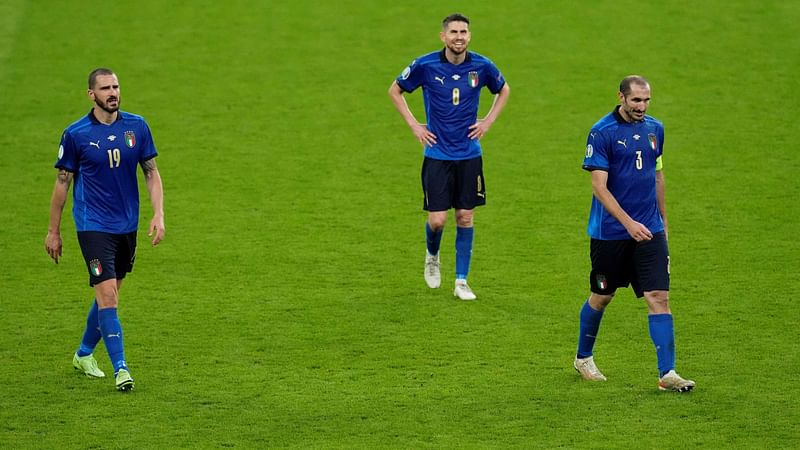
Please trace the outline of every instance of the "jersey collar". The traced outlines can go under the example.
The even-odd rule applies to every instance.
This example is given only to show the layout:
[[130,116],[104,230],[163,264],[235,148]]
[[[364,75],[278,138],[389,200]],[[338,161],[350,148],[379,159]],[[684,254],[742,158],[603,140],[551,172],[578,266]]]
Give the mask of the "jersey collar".
[[618,124],[624,124],[629,123],[624,120],[624,119],[619,112],[619,110],[621,107],[621,105],[617,105],[613,111],[613,115]]
[[[440,58],[440,62],[452,64],[447,60],[445,52],[445,48],[443,48],[440,52],[439,54]],[[471,62],[472,58],[471,59],[471,54],[468,50],[466,53],[465,59],[462,64]]]
[[[87,115],[90,121],[94,124],[98,125],[100,124],[105,125],[107,124],[102,123],[94,116],[93,111],[93,107],[88,113]],[[114,122],[121,120],[122,118],[122,111],[118,109],[117,114],[118,112],[117,117]]]

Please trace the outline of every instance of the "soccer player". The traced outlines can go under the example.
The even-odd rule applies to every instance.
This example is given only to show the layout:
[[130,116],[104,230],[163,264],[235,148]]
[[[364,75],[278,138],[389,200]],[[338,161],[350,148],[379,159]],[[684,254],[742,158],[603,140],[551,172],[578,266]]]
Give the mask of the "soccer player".
[[[462,300],[474,300],[476,296],[467,283],[473,243],[473,219],[475,207],[485,204],[485,183],[483,172],[480,140],[488,131],[506,105],[511,90],[493,62],[481,55],[467,50],[471,37],[468,18],[460,14],[451,14],[443,20],[440,38],[444,45],[444,49],[423,55],[413,61],[390,86],[389,93],[393,103],[424,149],[421,177],[424,200],[423,207],[428,213],[426,224],[426,252],[424,278],[429,288],[438,288],[441,282],[439,248],[449,209],[454,208],[457,225],[455,246],[456,250],[456,275],[454,295]],[[422,86],[427,125],[419,123],[409,108],[403,94],[412,92]],[[484,119],[477,119],[480,93],[484,86],[495,96],[491,108]]]
[[618,94],[620,105],[595,123],[589,134],[582,168],[591,173],[593,197],[588,226],[591,265],[590,284],[591,294],[580,312],[580,334],[574,367],[584,379],[605,382],[606,378],[596,367],[593,357],[593,348],[603,314],[618,288],[632,286],[637,298],[644,297],[648,309],[649,331],[656,350],[659,374],[659,390],[686,392],[694,389],[694,381],[684,379],[675,372],[675,347],[672,315],[669,305],[669,260],[664,177],[662,167],[664,132],[662,123],[646,114],[651,97],[650,85],[645,78],[632,74],[621,81]]
[[89,275],[89,283],[94,289],[95,298],[90,309],[81,343],[73,358],[73,366],[91,377],[105,377],[93,355],[94,348],[102,337],[114,370],[116,390],[129,392],[135,385],[124,356],[122,327],[117,313],[119,290],[127,273],[132,271],[135,256],[139,209],[137,166],[142,168],[153,211],[148,230],[153,246],[158,245],[165,235],[162,182],[155,160],[157,153],[148,125],[142,117],[120,110],[120,86],[116,75],[110,69],[98,68],[88,76],[88,96],[94,104],[91,112],[66,128],[62,136],[55,165],[58,171],[51,202],[49,227],[45,242],[46,251],[57,264],[62,254],[61,218],[70,184],[74,179],[73,214],[79,242]]

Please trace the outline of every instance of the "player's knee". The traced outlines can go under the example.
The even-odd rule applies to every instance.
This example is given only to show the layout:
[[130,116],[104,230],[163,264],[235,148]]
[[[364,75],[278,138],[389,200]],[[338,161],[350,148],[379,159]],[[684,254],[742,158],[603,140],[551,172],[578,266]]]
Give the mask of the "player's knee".
[[447,214],[430,214],[428,220],[429,227],[434,231],[438,231],[444,228],[447,218]]
[[668,303],[669,295],[668,291],[653,291],[645,292],[645,296],[650,300],[657,303],[661,303],[665,304]]
[[458,210],[456,213],[456,219],[458,227],[473,227],[473,210]]
[[458,226],[464,228],[468,228],[473,226],[473,222],[471,217],[469,218],[459,218],[457,221]]
[[615,293],[606,294],[602,294],[592,293],[589,299],[589,303],[591,307],[597,310],[604,309],[613,299]]
[[670,312],[669,303],[669,291],[651,291],[644,293],[650,312],[655,314],[668,313]]
[[98,305],[101,309],[108,308],[117,307],[118,303],[118,292],[117,280],[112,279],[110,280],[106,280],[95,285],[95,295]]

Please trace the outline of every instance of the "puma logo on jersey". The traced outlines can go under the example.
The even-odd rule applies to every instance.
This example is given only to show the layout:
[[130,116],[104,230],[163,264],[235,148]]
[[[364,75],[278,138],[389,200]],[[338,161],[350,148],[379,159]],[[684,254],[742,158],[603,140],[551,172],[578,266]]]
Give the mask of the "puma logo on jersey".
[[90,146],[94,146],[98,148],[99,150],[100,146],[99,148],[99,142],[100,142],[98,139],[97,143],[93,142],[90,141],[89,144]]
[[443,86],[444,83],[444,77],[440,77],[436,76],[434,78],[438,81],[440,81]]
[[622,145],[626,148],[627,148],[626,141],[627,139],[623,140],[617,140],[617,143]]

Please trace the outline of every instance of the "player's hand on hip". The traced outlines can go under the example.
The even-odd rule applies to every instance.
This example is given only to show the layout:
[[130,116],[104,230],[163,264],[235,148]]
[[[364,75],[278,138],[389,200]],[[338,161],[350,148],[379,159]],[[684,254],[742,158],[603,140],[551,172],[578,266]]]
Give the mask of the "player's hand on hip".
[[155,246],[159,244],[164,238],[165,234],[165,227],[163,217],[156,216],[152,219],[149,226],[148,237],[153,236],[152,245]]
[[437,140],[436,135],[426,128],[428,127],[421,124],[417,124],[417,126],[413,127],[412,130],[415,136],[419,142],[423,145],[431,146],[436,144]]
[[489,123],[483,120],[479,120],[474,124],[469,127],[470,132],[468,135],[469,138],[475,140],[480,140],[488,131],[490,127]]
[[638,242],[647,241],[651,240],[653,236],[649,229],[641,223],[634,221],[627,230],[633,239]]
[[60,234],[48,232],[45,242],[45,247],[46,251],[51,258],[58,264],[58,261],[62,254],[62,240]]

